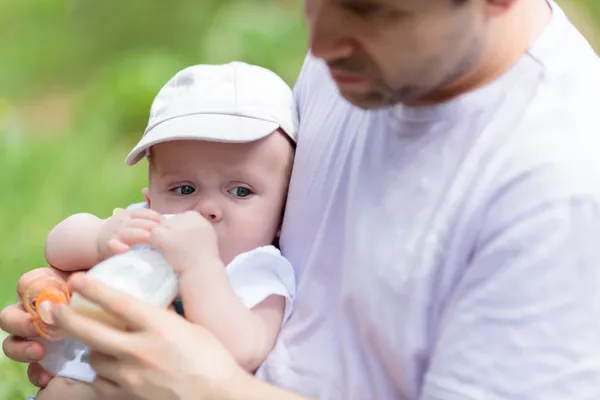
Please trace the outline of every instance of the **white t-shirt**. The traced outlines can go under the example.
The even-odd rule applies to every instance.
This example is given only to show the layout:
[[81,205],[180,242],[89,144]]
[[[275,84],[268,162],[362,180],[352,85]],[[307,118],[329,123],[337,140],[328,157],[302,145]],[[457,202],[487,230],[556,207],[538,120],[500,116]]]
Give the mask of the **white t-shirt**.
[[442,105],[424,108],[394,107],[369,111],[358,109],[342,99],[323,62],[308,55],[295,89],[300,116],[298,144],[281,240],[283,253],[295,267],[298,284],[294,312],[281,332],[276,347],[257,374],[262,378],[315,399],[494,400],[600,400],[600,63],[597,56],[557,6],[553,4],[553,18],[543,34],[504,76],[486,87]]
[[[243,303],[250,309],[254,307],[272,295],[283,296],[286,300],[282,324],[286,322],[291,314],[295,292],[295,280],[294,271],[291,265],[274,246],[264,246],[238,256],[227,265],[226,270],[230,283],[234,291]],[[88,350],[83,344],[72,339],[62,341],[47,343],[45,366],[51,366],[50,369],[58,371],[56,375],[86,382],[92,382],[96,374],[87,362]]]

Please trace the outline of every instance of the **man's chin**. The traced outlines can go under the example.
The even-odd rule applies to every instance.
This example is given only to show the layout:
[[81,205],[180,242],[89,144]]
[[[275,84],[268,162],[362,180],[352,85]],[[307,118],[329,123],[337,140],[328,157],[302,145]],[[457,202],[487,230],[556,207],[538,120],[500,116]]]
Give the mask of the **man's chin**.
[[373,91],[346,90],[343,88],[339,88],[340,95],[347,101],[355,106],[366,110],[371,109],[375,109],[389,106],[394,103],[387,100],[381,93]]

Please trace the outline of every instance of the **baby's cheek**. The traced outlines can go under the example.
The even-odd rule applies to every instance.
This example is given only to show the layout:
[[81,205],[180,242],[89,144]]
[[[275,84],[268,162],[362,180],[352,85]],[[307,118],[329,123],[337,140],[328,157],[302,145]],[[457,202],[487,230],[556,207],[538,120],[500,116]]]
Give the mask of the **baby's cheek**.
[[227,264],[239,254],[250,251],[264,245],[271,244],[271,238],[264,231],[264,226],[261,225],[259,220],[257,223],[232,226],[227,226],[227,231],[219,230],[217,224],[217,233],[220,255],[223,262]]
[[226,265],[236,256],[235,251],[235,237],[231,237],[230,235],[227,235],[225,231],[218,226],[215,226],[216,229],[219,252],[219,255],[224,264]]
[[183,213],[187,211],[193,210],[193,207],[191,205],[187,205],[185,201],[170,200],[167,198],[163,198],[159,196],[155,196],[154,198],[151,198],[151,209],[158,212],[162,214],[178,214]]

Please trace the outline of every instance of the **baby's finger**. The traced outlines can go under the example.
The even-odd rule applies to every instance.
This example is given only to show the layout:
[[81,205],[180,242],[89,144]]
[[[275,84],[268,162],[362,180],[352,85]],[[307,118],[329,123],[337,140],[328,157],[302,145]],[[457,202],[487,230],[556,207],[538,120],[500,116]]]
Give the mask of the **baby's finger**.
[[150,220],[159,223],[164,219],[163,215],[153,210],[144,208],[128,210],[128,214],[131,218],[144,219]]
[[160,224],[159,223],[153,220],[143,219],[139,218],[135,218],[127,221],[122,229],[127,228],[133,228],[145,230],[150,231]]
[[145,244],[150,242],[151,236],[151,232],[147,230],[135,228],[124,228],[119,232],[118,239],[124,244],[128,246],[132,246],[138,244]]
[[151,231],[150,236],[150,243],[157,248],[163,251],[165,251],[167,247],[169,247],[170,236],[172,231],[167,227],[160,225]]
[[121,254],[127,252],[130,248],[131,247],[121,241],[116,239],[111,239],[108,243],[108,248],[110,255],[114,255]]

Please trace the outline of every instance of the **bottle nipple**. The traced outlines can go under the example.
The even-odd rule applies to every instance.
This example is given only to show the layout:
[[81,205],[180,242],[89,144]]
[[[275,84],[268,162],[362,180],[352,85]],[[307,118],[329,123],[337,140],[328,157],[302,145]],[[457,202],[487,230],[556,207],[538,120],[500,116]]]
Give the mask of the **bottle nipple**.
[[122,212],[125,211],[123,208],[115,208],[113,211],[112,216],[118,215],[117,214]]
[[32,317],[35,330],[43,337],[50,339],[58,337],[58,330],[54,325],[54,321],[52,315],[52,308],[61,304],[68,304],[70,301],[70,295],[67,284],[54,278],[42,278],[33,282],[25,292],[23,300],[25,308]]

